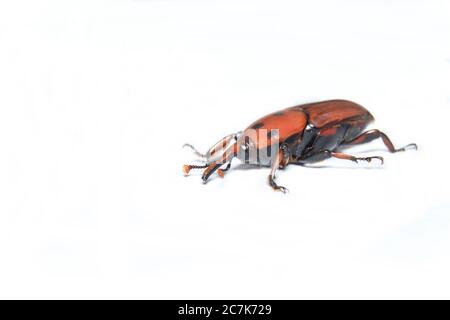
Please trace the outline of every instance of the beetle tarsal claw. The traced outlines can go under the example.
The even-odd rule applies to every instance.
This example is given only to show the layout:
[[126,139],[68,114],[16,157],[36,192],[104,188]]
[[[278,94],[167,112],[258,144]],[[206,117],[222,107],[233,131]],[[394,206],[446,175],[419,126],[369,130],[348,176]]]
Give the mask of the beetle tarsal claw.
[[359,160],[360,161],[363,161],[371,163],[372,160],[375,159],[379,160],[382,163],[380,164],[384,164],[384,158],[380,156],[370,156],[372,157],[355,158],[354,160],[357,164]]
[[384,158],[380,156],[374,156],[376,157],[372,157],[378,159],[381,163],[382,166],[384,163]]
[[392,152],[396,153],[397,152],[402,152],[406,151],[410,149],[418,150],[418,148],[417,144],[413,143],[412,143],[410,144],[409,144],[403,147],[398,149],[394,149]]
[[279,191],[286,194],[286,193],[290,192],[288,191],[290,190],[282,186],[276,186],[278,187],[274,188],[275,191]]
[[409,149],[419,150],[418,149],[418,148],[417,144],[413,143],[412,143],[410,144],[409,144],[400,149],[401,151],[405,151]]
[[371,156],[373,157],[368,157],[366,158],[368,162],[371,162],[372,159],[376,159],[380,161],[381,164],[384,164],[384,158],[380,156]]

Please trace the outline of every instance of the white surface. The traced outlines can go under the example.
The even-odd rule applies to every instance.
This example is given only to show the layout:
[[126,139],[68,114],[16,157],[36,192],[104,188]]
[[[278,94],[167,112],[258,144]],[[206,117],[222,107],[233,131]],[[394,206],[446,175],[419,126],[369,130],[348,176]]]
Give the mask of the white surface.
[[[450,9],[448,1],[253,1],[154,1],[5,1],[0,4],[0,292],[1,298],[450,298],[450,233],[448,125],[450,117]],[[229,171],[224,180],[215,178],[203,186],[198,172],[185,179],[180,166],[194,157],[180,146],[187,141],[204,150],[227,133],[240,130],[259,117],[275,110],[297,104],[332,98],[351,99],[367,107],[377,119],[375,126],[386,132],[398,147],[416,141],[420,151],[389,155],[380,141],[347,152],[385,156],[384,167],[327,160],[315,168],[290,167],[278,175],[278,182],[291,190],[289,195],[272,192],[266,183],[269,169]]]

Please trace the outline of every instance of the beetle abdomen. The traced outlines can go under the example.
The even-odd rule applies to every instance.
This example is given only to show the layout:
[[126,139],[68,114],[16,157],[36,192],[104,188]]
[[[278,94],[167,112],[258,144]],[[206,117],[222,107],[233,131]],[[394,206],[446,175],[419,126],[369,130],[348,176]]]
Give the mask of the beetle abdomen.
[[342,142],[351,140],[362,132],[373,119],[373,116],[363,107],[353,102],[345,100],[332,100],[302,105],[292,108],[297,108],[303,111],[308,117],[308,125],[299,144],[291,147],[296,157],[301,158],[321,150],[335,150]]

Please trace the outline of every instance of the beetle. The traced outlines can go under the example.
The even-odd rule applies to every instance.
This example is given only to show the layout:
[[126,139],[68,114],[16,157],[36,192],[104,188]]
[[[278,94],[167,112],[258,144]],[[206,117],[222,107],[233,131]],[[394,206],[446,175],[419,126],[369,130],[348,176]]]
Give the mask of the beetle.
[[412,148],[417,150],[417,145],[413,143],[397,149],[386,134],[377,129],[365,131],[366,127],[375,120],[371,113],[362,106],[354,102],[346,100],[328,100],[300,105],[284,109],[265,116],[254,122],[243,131],[228,135],[220,140],[204,154],[201,153],[190,144],[184,144],[193,150],[196,155],[202,159],[203,165],[184,165],[183,170],[186,177],[192,169],[205,169],[201,178],[205,184],[210,177],[216,170],[220,177],[224,177],[224,172],[230,169],[232,159],[236,157],[247,164],[257,164],[263,166],[270,166],[271,170],[268,179],[269,185],[275,190],[286,192],[286,188],[275,183],[275,174],[278,169],[282,169],[291,164],[302,165],[319,161],[332,157],[356,162],[361,161],[370,162],[375,159],[379,160],[383,165],[384,159],[380,156],[358,157],[341,152],[340,148],[367,143],[380,137],[390,153],[394,153]]

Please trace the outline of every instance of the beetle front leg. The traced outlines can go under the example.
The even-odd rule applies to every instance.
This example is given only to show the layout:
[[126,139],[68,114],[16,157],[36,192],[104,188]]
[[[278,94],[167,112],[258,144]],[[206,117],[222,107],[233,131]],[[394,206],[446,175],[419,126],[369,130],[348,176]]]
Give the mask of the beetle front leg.
[[235,143],[232,148],[226,151],[222,156],[221,160],[217,161],[215,161],[209,164],[204,171],[202,177],[203,182],[206,183],[209,178],[215,171],[219,170],[218,175],[223,178],[223,170],[221,170],[220,169],[221,166],[228,163],[227,167],[224,169],[227,170],[231,167],[231,162],[233,158],[237,155],[237,146]]
[[218,169],[217,171],[218,175],[222,178],[224,178],[224,172],[228,171],[231,167],[232,160],[230,160],[230,161],[224,169]]
[[276,191],[280,191],[284,193],[288,192],[288,189],[282,186],[278,186],[274,181],[276,172],[279,168],[283,158],[283,150],[280,149],[275,159],[272,164],[270,175],[268,177],[269,185]]
[[206,183],[210,176],[218,169],[219,169],[222,164],[214,162],[213,163],[206,167],[205,171],[203,172],[202,177],[203,183]]

